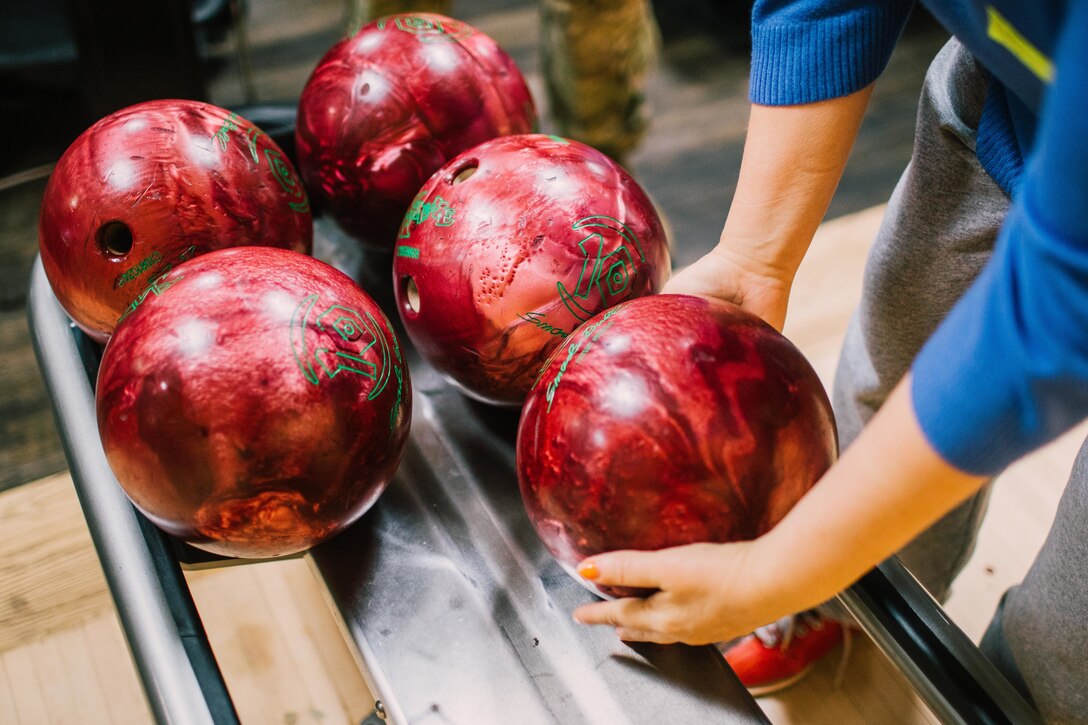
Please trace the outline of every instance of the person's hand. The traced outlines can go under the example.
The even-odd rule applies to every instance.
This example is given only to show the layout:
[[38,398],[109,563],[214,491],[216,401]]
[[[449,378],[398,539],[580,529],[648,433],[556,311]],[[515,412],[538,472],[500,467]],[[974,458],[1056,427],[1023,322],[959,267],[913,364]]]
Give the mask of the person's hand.
[[704,644],[727,640],[744,635],[780,617],[805,608],[793,603],[782,582],[771,578],[757,564],[756,541],[726,544],[695,544],[654,551],[619,551],[594,556],[582,562],[577,569],[581,575],[595,584],[647,588],[660,590],[645,599],[627,598],[584,605],[573,611],[573,618],[579,623],[611,625],[622,640],[670,643]]
[[662,288],[662,293],[695,295],[720,299],[733,303],[760,317],[781,332],[784,323],[792,280],[792,270],[779,269],[759,265],[754,261],[726,251],[719,245],[692,264],[673,275]]

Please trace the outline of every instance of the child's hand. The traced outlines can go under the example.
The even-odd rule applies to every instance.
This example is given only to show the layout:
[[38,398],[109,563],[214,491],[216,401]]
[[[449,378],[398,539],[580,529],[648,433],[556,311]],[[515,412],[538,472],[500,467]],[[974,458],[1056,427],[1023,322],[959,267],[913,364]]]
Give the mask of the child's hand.
[[596,584],[642,587],[661,590],[645,599],[629,598],[583,605],[574,611],[573,616],[579,623],[613,625],[620,638],[626,641],[702,644],[728,640],[745,634],[780,617],[794,612],[793,604],[783,592],[766,585],[772,578],[757,565],[756,541],[728,544],[695,544],[650,552],[622,551],[593,556],[579,565],[579,573]]

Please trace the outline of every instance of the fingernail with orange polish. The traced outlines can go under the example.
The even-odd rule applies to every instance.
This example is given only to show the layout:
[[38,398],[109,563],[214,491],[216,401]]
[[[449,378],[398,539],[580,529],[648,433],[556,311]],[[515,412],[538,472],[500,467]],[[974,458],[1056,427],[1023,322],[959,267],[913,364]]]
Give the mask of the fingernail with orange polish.
[[579,565],[577,570],[580,576],[588,580],[593,580],[599,577],[600,573],[594,562],[589,560],[583,562]]

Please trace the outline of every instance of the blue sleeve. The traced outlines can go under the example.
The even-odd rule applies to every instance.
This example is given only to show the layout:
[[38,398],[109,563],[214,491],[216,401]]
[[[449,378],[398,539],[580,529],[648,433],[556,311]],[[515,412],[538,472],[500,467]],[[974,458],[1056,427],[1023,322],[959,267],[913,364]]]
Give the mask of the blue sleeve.
[[913,367],[912,399],[916,415],[928,440],[946,461],[967,472],[992,475],[1020,456],[1052,440],[1088,416],[1088,217],[1088,66],[1088,0],[1072,2],[1054,56],[1055,77],[1042,106],[1035,144],[989,264],[918,355]]
[[884,69],[911,10],[914,0],[755,0],[752,13],[752,59],[749,96],[752,102],[763,105],[795,105],[848,95],[870,85]]

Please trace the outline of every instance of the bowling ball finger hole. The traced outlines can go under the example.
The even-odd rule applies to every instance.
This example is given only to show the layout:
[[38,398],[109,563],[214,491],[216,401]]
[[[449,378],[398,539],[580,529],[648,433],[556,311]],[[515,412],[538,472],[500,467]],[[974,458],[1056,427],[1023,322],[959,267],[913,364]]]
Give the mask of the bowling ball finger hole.
[[99,247],[108,255],[114,257],[123,257],[131,251],[134,241],[131,229],[121,221],[111,221],[102,225],[98,230],[96,237]]
[[408,313],[413,314],[418,314],[420,310],[420,299],[418,287],[414,279],[410,276],[401,277],[401,296]]
[[467,161],[456,169],[451,175],[450,180],[450,185],[456,185],[468,180],[478,169],[479,161],[472,159]]

